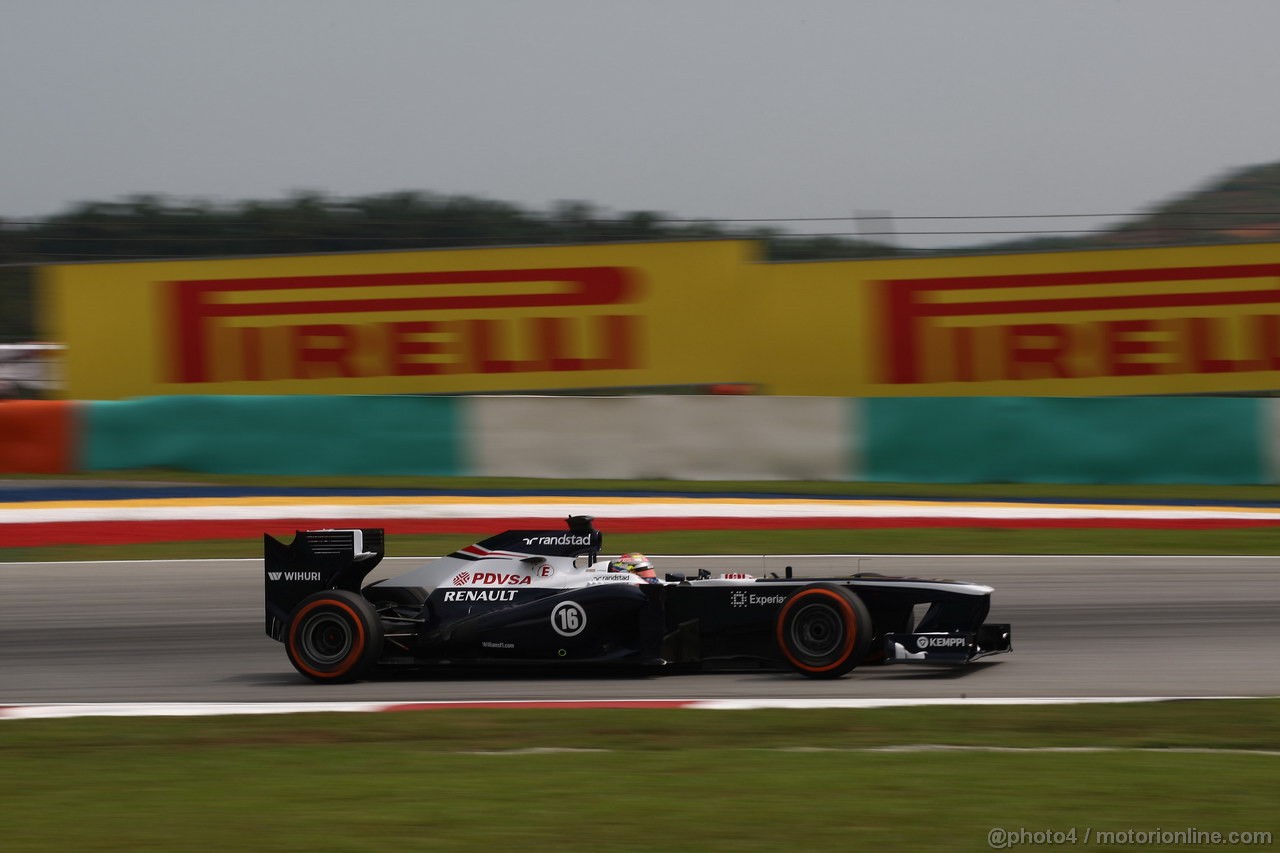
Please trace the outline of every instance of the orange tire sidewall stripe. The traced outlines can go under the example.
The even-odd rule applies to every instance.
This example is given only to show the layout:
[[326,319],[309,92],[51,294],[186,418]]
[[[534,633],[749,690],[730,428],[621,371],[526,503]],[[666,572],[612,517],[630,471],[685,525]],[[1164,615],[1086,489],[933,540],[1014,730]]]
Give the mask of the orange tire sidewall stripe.
[[[843,663],[851,654],[856,643],[858,621],[856,613],[845,598],[832,590],[822,589],[813,589],[800,592],[787,601],[777,619],[777,640],[782,653],[793,666],[809,672],[824,672],[835,668]],[[809,666],[795,659],[788,649],[785,641],[784,630],[787,615],[795,605],[803,599],[815,596],[823,596],[834,600],[847,617],[847,634],[844,646],[836,660],[829,664],[821,667]]]
[[[362,621],[356,611],[344,602],[330,599],[314,601],[301,610],[291,621],[288,637],[291,656],[295,663],[309,674],[319,678],[339,677],[347,672],[363,652],[365,645],[365,634]],[[356,628],[356,640],[351,651],[343,660],[337,670],[328,672],[313,669],[302,661],[296,650],[296,631],[307,614],[318,607],[331,606],[342,610],[349,614]]]

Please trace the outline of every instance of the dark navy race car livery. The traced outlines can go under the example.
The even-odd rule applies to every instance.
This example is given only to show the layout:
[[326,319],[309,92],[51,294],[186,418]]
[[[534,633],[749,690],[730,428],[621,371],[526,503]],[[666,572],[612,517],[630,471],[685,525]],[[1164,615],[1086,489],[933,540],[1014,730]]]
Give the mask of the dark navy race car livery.
[[399,576],[364,585],[364,579],[385,554],[382,529],[299,531],[290,545],[265,536],[266,634],[284,644],[290,661],[301,674],[317,682],[348,682],[368,677],[376,667],[619,665],[666,671],[789,669],[812,678],[836,678],[862,664],[909,662],[960,664],[1012,650],[1009,624],[985,624],[992,588],[963,582],[858,574],[837,578],[759,577],[742,572],[673,574],[655,583],[597,560],[603,539],[588,516],[573,516],[563,530],[511,530],[469,546]]

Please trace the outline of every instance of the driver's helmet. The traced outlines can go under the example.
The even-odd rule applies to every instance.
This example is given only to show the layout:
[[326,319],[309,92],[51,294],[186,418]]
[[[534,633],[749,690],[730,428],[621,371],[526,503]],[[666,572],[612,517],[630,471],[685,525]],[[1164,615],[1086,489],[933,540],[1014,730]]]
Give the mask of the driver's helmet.
[[609,563],[608,568],[610,572],[629,572],[649,580],[656,580],[656,574],[649,559],[643,554],[638,552],[624,554]]

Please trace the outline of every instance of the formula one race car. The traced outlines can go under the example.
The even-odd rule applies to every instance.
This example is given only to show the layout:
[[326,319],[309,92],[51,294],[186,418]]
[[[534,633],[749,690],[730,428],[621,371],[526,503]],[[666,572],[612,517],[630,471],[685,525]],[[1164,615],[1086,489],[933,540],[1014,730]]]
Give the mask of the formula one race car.
[[[317,682],[348,682],[364,678],[378,665],[627,665],[675,670],[790,669],[812,678],[837,678],[863,663],[921,662],[958,664],[1012,650],[1009,624],[985,624],[992,588],[970,583],[860,574],[834,579],[766,578],[735,571],[714,577],[703,569],[692,579],[675,573],[656,583],[597,560],[603,538],[588,516],[569,517],[567,530],[511,530],[462,549],[402,575],[360,586],[385,553],[382,529],[299,531],[289,546],[265,535],[266,634],[284,643],[290,661],[301,674]],[[915,606],[924,605],[918,623],[913,617]]]

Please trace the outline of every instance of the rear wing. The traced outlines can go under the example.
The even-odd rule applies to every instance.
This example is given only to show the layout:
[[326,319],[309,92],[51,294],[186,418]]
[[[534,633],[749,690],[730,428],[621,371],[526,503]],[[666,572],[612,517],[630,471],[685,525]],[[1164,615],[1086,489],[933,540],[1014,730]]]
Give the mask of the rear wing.
[[287,620],[298,603],[314,592],[327,589],[339,589],[359,593],[362,581],[385,555],[384,529],[335,529],[296,531],[294,540],[287,545],[268,535],[264,535],[264,573],[266,616],[265,632],[274,639],[281,639]]

